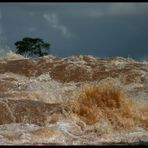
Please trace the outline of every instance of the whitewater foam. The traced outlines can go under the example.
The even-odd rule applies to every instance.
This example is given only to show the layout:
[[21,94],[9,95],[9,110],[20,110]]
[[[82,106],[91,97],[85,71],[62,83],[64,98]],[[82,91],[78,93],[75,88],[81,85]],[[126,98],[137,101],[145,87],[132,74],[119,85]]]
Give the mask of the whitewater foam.
[[[148,86],[147,71],[147,62],[137,62],[131,59],[127,59],[119,57],[115,58],[98,58],[93,56],[87,55],[74,56],[62,58],[56,57],[51,55],[35,59],[25,58],[10,52],[7,58],[0,60],[0,87],[0,91],[1,105],[4,101],[7,106],[10,100],[15,100],[13,104],[17,111],[17,106],[23,102],[30,112],[29,103],[32,104],[32,110],[34,112],[33,103],[28,101],[40,101],[43,103],[55,103],[62,105],[62,109],[55,109],[53,114],[47,114],[47,122],[46,126],[41,126],[23,123],[13,123],[0,125],[0,144],[47,144],[51,143],[64,145],[67,144],[100,144],[104,142],[108,143],[115,142],[128,141],[133,142],[134,140],[130,139],[130,136],[137,139],[142,137],[142,134],[147,136],[147,120],[147,101],[148,95],[147,90]],[[19,67],[14,70],[11,66],[16,66],[19,62]],[[18,115],[23,118],[22,112],[17,112]],[[20,121],[25,122],[25,118]],[[75,107],[74,111],[71,105]],[[19,71],[21,67],[23,71]],[[119,90],[123,91],[121,94]]]

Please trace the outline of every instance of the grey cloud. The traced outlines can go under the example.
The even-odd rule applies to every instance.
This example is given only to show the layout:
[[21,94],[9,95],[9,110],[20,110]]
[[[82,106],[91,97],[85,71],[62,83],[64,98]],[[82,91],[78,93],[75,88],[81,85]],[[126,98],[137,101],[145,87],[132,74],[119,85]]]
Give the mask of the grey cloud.
[[142,15],[147,12],[148,12],[148,4],[146,3],[139,3],[141,4],[137,3],[112,3],[108,4],[102,3],[97,5],[93,4],[95,5],[91,7],[84,7],[84,9],[78,9],[76,12],[73,8],[71,11],[75,11],[76,14],[80,16],[90,17],[94,18],[98,18],[108,16],[119,16],[121,17],[127,15]]
[[123,56],[131,56],[135,58],[145,57],[145,55],[148,55],[148,43],[147,45],[148,39],[148,4],[146,3],[46,3],[38,4],[34,3],[30,4],[24,4],[10,4],[0,5],[2,17],[2,21],[0,21],[1,27],[2,25],[3,35],[7,37],[10,46],[15,49],[14,42],[20,39],[25,36],[33,36],[40,37],[51,43],[51,49],[54,54],[61,56],[76,54],[92,54],[98,56],[112,56],[116,55]]
[[0,21],[2,19],[2,15],[1,10],[0,8]]
[[35,27],[29,27],[28,26],[27,31],[32,32],[37,31],[37,28]]
[[130,15],[143,14],[146,10],[148,13],[148,9],[147,11],[148,4],[144,3],[146,4],[130,3],[114,3],[110,5],[107,11],[108,14],[115,15],[121,15],[119,16],[124,15]]
[[48,21],[49,24],[54,28],[60,31],[64,37],[68,37],[68,38],[72,36],[72,33],[68,30],[66,26],[60,23],[59,20],[58,16],[54,13],[50,14],[45,14],[47,13],[43,14],[43,18],[47,21]]
[[0,11],[0,57],[4,57],[10,48],[7,44],[7,39],[4,33],[4,29],[2,25],[2,21],[3,19],[1,11],[1,8]]

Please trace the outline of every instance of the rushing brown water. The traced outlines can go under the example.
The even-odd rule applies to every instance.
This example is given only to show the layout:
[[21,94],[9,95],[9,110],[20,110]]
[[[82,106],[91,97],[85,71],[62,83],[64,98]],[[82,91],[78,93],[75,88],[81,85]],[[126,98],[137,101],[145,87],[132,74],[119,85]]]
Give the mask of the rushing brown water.
[[148,142],[148,68],[148,62],[139,62],[132,59],[128,59],[120,57],[104,58],[100,58],[87,55],[73,56],[64,58],[51,56],[33,59],[28,59],[10,52],[5,59],[0,59],[0,144],[3,145],[85,145],[128,144],[139,144]]

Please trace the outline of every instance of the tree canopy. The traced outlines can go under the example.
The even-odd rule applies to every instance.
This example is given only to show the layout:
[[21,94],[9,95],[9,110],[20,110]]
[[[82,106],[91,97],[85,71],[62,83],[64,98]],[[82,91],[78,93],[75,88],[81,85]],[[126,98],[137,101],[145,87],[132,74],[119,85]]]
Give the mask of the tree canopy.
[[31,56],[32,57],[36,56],[41,57],[45,55],[48,55],[49,47],[50,49],[50,44],[43,41],[42,39],[38,38],[24,37],[26,38],[24,38],[20,41],[15,42],[16,49],[17,49],[16,53],[27,56]]

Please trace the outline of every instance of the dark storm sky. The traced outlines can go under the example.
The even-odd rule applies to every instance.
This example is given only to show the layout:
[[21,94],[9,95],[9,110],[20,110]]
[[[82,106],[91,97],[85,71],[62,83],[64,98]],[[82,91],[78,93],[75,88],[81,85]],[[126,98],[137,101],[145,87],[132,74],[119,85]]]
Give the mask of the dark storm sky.
[[14,43],[19,40],[26,36],[31,37],[38,37],[43,39],[51,44],[51,54],[59,56],[65,56],[83,54],[89,54],[102,57],[115,56],[119,56],[130,57],[138,59],[148,59],[148,3],[0,3],[0,52],[1,56],[3,55],[10,49],[15,51]]

